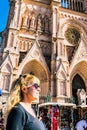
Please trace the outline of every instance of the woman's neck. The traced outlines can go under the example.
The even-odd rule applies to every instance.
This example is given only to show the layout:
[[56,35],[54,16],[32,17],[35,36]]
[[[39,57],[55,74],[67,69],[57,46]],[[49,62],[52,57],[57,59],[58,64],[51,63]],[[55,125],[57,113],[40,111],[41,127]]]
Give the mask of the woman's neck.
[[34,110],[32,108],[31,104],[27,102],[20,102],[20,103],[24,108],[25,110],[29,112],[32,116],[36,117]]
[[28,107],[26,108],[31,108],[31,103],[23,101],[21,101],[20,104],[23,104],[21,105]]

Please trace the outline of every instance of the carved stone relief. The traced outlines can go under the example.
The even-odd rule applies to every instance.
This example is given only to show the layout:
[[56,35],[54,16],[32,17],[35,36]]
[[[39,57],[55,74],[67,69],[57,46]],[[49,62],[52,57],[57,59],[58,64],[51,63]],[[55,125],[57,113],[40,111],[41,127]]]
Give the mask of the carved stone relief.
[[81,49],[80,53],[79,53],[77,58],[78,60],[82,58],[87,58],[87,50],[83,47],[81,47]]
[[51,55],[51,44],[50,43],[40,42],[40,46],[42,50],[44,56],[45,55]]
[[25,40],[20,40],[19,43],[19,51],[26,51],[30,50],[31,46],[32,48],[33,43],[31,41]]
[[33,6],[32,9],[28,7],[27,6],[23,14],[21,14],[22,19],[21,26],[21,30],[23,28],[24,29],[33,30],[44,31],[45,33],[49,33],[49,25],[50,27],[49,23],[51,23],[49,21],[50,15],[46,14],[48,15],[46,15],[41,12],[40,14],[38,10],[37,12],[37,7],[35,10]]

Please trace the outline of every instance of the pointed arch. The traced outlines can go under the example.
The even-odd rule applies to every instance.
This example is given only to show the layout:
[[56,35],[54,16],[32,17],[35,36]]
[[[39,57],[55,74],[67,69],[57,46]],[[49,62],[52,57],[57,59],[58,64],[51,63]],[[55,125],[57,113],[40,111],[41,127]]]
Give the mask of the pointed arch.
[[2,72],[7,73],[11,73],[11,69],[12,69],[10,65],[8,64],[10,63],[6,63],[2,68]]
[[9,91],[10,82],[11,76],[11,68],[9,64],[8,63],[3,67],[2,72],[2,78],[1,76],[2,80],[1,85],[3,90]]
[[[41,79],[41,80],[45,79],[46,81],[48,78],[47,73],[45,69],[41,64],[41,63],[36,60],[36,59],[32,59],[34,60],[31,60],[27,63],[25,65],[22,70],[22,73],[27,73],[25,72],[31,73],[31,72],[36,75],[39,76],[37,77]],[[43,72],[43,73],[42,74],[42,72]]]
[[42,64],[35,59],[32,60],[25,64],[25,65],[22,70],[22,74],[27,73],[31,73],[38,77],[39,78],[41,83],[40,82],[41,92],[41,96],[45,96],[48,92],[49,88],[49,76],[45,68],[44,69],[44,65],[43,67]]
[[71,90],[71,94],[74,98],[75,99],[75,103],[78,104],[77,99],[77,90],[80,89],[84,89],[87,95],[87,84],[86,79],[87,71],[86,67],[87,69],[87,62],[86,61],[82,61],[77,64],[75,65],[74,66],[70,74],[70,80]]
[[83,81],[82,77],[78,74],[77,74],[73,77],[72,84],[72,89],[82,89],[86,90],[84,81]]
[[76,105],[77,103],[78,105],[78,95],[77,94],[78,90],[82,90],[82,88],[85,92],[86,91],[85,84],[81,76],[77,73],[73,78],[72,83],[72,96],[74,97]]
[[56,75],[57,77],[57,95],[62,96],[66,96],[67,94],[66,80],[66,74],[63,64],[61,64],[60,63],[59,68]]
[[44,20],[44,28],[46,33],[50,32],[49,31],[49,19],[47,15],[45,15]]
[[[58,78],[59,82],[60,89],[59,92],[60,90],[60,95],[64,96],[68,95],[66,93],[66,76],[64,72],[64,71],[61,70],[61,72],[60,70],[57,77],[60,77]],[[57,86],[58,86],[58,85],[57,84]]]

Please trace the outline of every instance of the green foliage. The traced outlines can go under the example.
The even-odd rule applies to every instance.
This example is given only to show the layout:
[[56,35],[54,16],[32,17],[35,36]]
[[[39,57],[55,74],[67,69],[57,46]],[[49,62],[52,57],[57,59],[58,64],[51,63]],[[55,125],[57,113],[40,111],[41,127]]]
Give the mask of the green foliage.
[[42,96],[39,98],[45,101],[43,102],[49,102],[51,99],[50,95],[48,94],[46,96]]
[[65,32],[65,37],[68,42],[74,45],[77,45],[79,41],[80,37],[80,34],[78,30],[74,28],[68,28]]
[[72,96],[70,99],[70,102],[75,104],[75,97]]

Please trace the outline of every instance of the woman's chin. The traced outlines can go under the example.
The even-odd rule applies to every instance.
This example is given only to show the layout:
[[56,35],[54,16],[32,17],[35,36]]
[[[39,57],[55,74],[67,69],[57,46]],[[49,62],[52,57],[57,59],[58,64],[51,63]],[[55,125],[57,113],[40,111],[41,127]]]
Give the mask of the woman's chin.
[[37,104],[38,102],[39,104],[39,98],[35,98],[37,99],[33,100],[33,103]]

